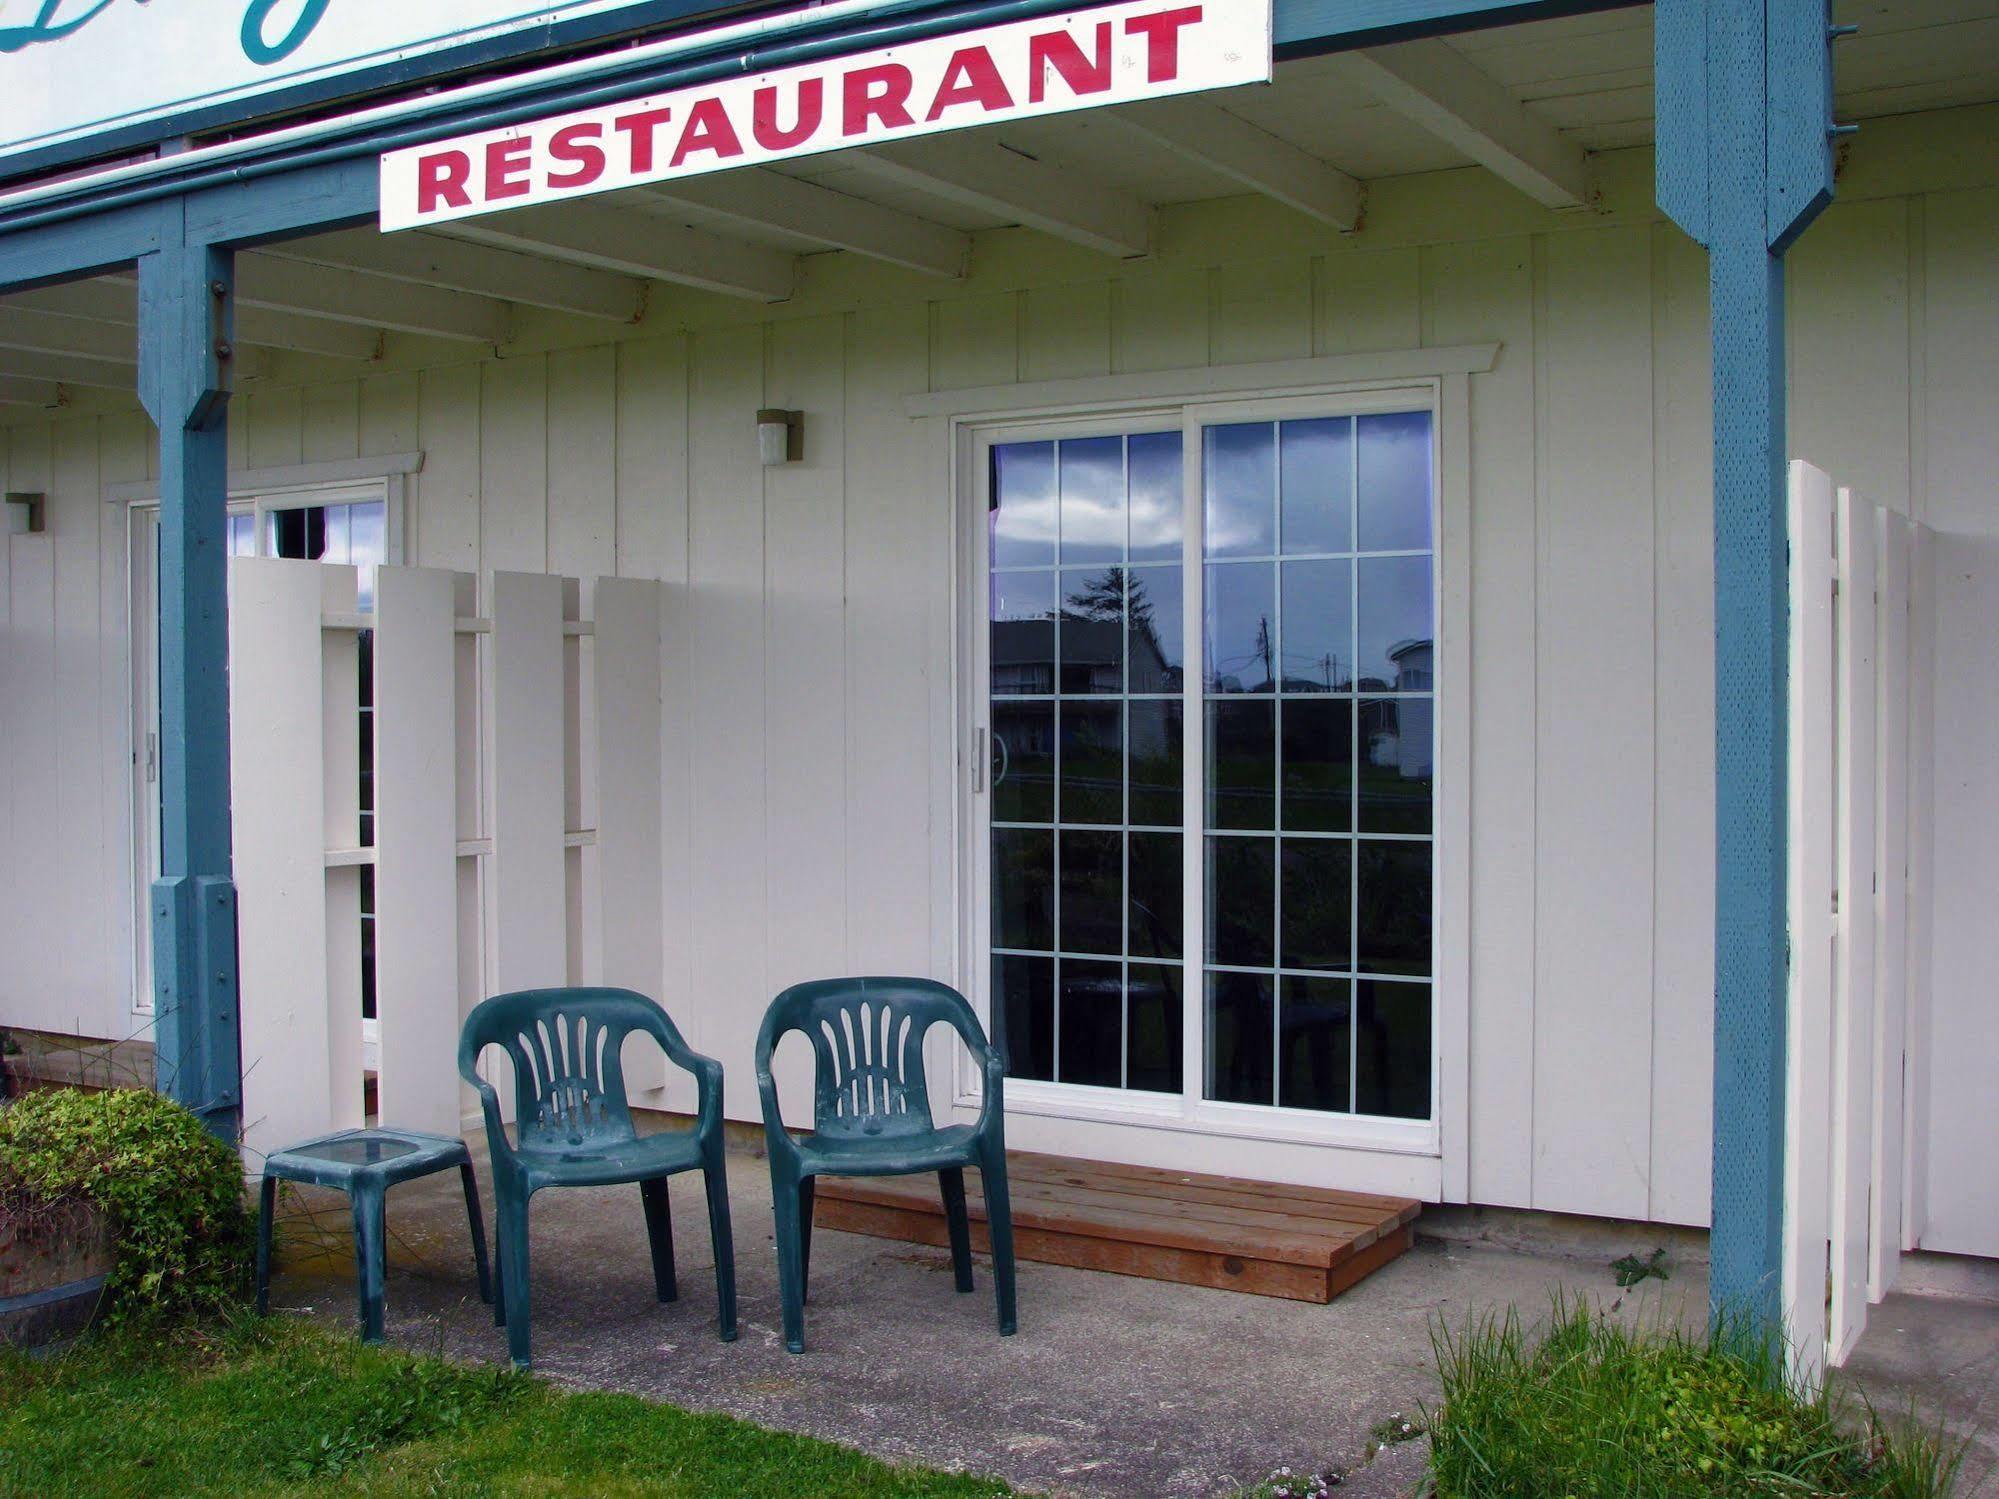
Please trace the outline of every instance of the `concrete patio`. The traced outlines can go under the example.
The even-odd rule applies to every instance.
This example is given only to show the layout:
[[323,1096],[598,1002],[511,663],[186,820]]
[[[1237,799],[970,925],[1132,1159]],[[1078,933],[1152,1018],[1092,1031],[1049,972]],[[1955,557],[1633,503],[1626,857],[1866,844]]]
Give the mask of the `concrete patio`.
[[[1276,1469],[1352,1469],[1363,1463],[1375,1425],[1434,1396],[1428,1367],[1431,1322],[1515,1304],[1531,1316],[1557,1291],[1588,1295],[1631,1316],[1698,1316],[1706,1291],[1698,1265],[1621,1295],[1606,1264],[1626,1249],[1649,1253],[1651,1242],[1568,1239],[1505,1247],[1434,1237],[1329,1305],[1311,1305],[1022,1262],[1019,1335],[998,1339],[984,1259],[974,1296],[953,1295],[946,1252],[826,1231],[815,1237],[807,1354],[789,1356],[781,1345],[767,1178],[760,1150],[739,1140],[730,1157],[742,1333],[735,1346],[717,1341],[712,1267],[698,1177],[676,1178],[673,1188],[681,1300],[655,1302],[638,1192],[628,1187],[543,1194],[533,1217],[536,1371],[565,1386],[619,1389],[855,1445],[886,1458],[993,1474],[1022,1489],[1063,1494],[1212,1496]],[[1853,1368],[1858,1382],[1883,1409],[1941,1410],[1957,1432],[1975,1436],[1962,1493],[1999,1495],[1999,1442],[1987,1428],[1999,1404],[1999,1306],[1896,1296],[1880,1310]],[[389,1202],[388,1338],[399,1345],[468,1360],[504,1360],[504,1337],[479,1301],[455,1174],[395,1188]],[[355,1311],[345,1199],[308,1189],[290,1199],[271,1304],[351,1328]],[[1422,1479],[1421,1449],[1394,1448],[1350,1478],[1345,1493],[1397,1495]],[[473,1144],[483,1188],[488,1181],[482,1144]]]

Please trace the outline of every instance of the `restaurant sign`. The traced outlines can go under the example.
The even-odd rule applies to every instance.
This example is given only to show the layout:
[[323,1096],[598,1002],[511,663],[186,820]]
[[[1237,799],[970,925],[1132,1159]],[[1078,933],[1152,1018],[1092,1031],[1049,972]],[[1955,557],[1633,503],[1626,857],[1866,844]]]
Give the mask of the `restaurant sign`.
[[391,73],[403,81],[451,61],[447,54],[505,55],[547,45],[553,35],[633,25],[666,8],[658,0],[421,0],[418,4],[382,0],[0,0],[0,159],[29,152],[59,154],[65,144],[85,148],[100,137],[130,138],[152,123],[158,135],[196,123],[241,120],[315,90],[324,96],[366,87],[370,74]]
[[381,160],[381,227],[399,230],[714,171],[1012,120],[1269,80],[1272,60],[1269,0],[1128,0],[1067,14],[991,26],[628,100],[388,153]]

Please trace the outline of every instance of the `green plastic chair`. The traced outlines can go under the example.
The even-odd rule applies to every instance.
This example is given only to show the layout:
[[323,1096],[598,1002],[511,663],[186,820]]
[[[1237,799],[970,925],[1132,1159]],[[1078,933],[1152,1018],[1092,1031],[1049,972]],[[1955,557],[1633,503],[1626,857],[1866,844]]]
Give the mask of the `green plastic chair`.
[[[667,1177],[697,1168],[704,1172],[716,1267],[720,1336],[725,1343],[737,1337],[733,1249],[722,1130],[722,1067],[689,1048],[670,1019],[656,1003],[633,991],[604,988],[528,990],[489,998],[475,1008],[462,1027],[458,1071],[481,1097],[497,1206],[496,1321],[507,1329],[511,1360],[522,1369],[530,1366],[529,1201],[543,1187],[639,1183],[646,1218],[657,1296],[662,1303],[677,1299]],[[698,1116],[695,1128],[638,1136],[631,1119],[621,1057],[624,1039],[635,1031],[651,1036],[672,1062],[698,1080]],[[496,1091],[475,1069],[481,1053],[490,1045],[504,1049],[515,1070],[515,1133],[510,1141]]]
[[[882,1176],[937,1171],[943,1197],[958,1292],[974,1290],[963,1168],[979,1168],[988,1221],[1000,1334],[1016,1331],[1015,1269],[1003,1130],[1003,1063],[964,997],[946,985],[918,978],[866,977],[807,982],[784,990],[767,1010],[757,1042],[756,1065],[771,1172],[785,1344],[791,1353],[803,1353],[803,1311],[808,1287],[814,1184],[818,1176]],[[953,1027],[984,1072],[983,1105],[975,1124],[935,1126],[924,1069],[924,1035],[937,1022]],[[770,1062],[780,1039],[793,1030],[808,1036],[816,1057],[814,1134],[796,1139],[784,1128]]]

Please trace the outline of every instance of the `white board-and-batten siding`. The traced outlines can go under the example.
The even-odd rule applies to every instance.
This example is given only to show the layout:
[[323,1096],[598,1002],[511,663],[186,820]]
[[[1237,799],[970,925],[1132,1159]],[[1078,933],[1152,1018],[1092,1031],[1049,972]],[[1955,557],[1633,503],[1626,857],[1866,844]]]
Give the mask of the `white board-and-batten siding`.
[[[1498,364],[1470,381],[1470,662],[1469,701],[1471,846],[1439,853],[1470,864],[1468,1196],[1475,1202],[1695,1224],[1708,1212],[1713,920],[1710,436],[1705,259],[1678,232],[1640,212],[1595,219],[1527,214],[1477,173],[1379,187],[1366,234],[1258,233],[1276,210],[1239,199],[1174,211],[1155,260],[1116,266],[1014,231],[982,236],[967,285],[862,295],[828,270],[823,291],[763,314],[704,309],[684,330],[239,396],[231,410],[231,447],[246,467],[421,450],[407,493],[406,558],[426,568],[511,572],[663,578],[660,900],[666,1002],[695,1046],[725,1061],[731,1115],[754,1116],[749,1047],[766,1000],[796,979],[845,971],[954,973],[956,555],[942,424],[905,417],[903,396],[953,387],[1497,341]],[[145,474],[149,429],[125,416],[15,427],[5,434],[8,488],[51,491],[51,536],[12,540],[0,681],[8,858],[0,868],[0,1017],[109,1035],[129,1030],[130,806],[124,515],[100,500],[104,484]],[[1990,322],[1999,294],[1992,253],[1999,192],[1987,187],[1838,203],[1793,252],[1793,447],[1875,501],[1999,538],[1990,474],[1965,455],[1990,438],[1999,371],[1946,309]],[[805,411],[805,461],[768,471],[756,463],[754,411],[767,405]],[[1958,1114],[1940,1123],[1930,1168],[1999,1152],[1999,1123]],[[1936,962],[1938,985],[1999,961],[1982,931]],[[1939,632],[1972,622],[1945,589]],[[1938,819],[1939,863],[1967,841]],[[543,343],[602,336],[546,322]],[[1956,772],[1938,735],[1938,796]]]

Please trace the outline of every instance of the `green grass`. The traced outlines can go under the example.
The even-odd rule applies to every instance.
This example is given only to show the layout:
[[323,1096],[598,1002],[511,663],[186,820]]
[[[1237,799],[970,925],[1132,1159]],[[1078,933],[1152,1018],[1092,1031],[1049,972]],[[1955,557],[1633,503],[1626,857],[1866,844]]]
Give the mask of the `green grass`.
[[1530,1336],[1515,1312],[1476,1321],[1460,1334],[1439,1326],[1434,1335],[1442,1393],[1441,1405],[1427,1413],[1438,1499],[1602,1499],[1606,1496],[1866,1496],[1870,1499],[1930,1499],[1950,1493],[1960,1453],[1937,1434],[1908,1423],[1892,1427],[1864,1405],[1849,1405],[1830,1393],[1802,1399],[1788,1385],[1769,1343],[1727,1333],[1692,1338],[1662,1327],[1634,1329],[1608,1320],[1582,1304],[1558,1302],[1539,1338]]
[[848,1496],[882,1499],[1005,1494],[995,1481],[888,1465],[835,1444],[768,1431],[729,1417],[695,1414],[624,1395],[562,1392],[527,1376],[376,1349],[304,1322],[253,1319],[220,1333],[182,1331],[170,1345],[125,1334],[96,1338],[55,1359],[0,1353],[0,1495],[529,1495],[658,1496],[664,1499]]

